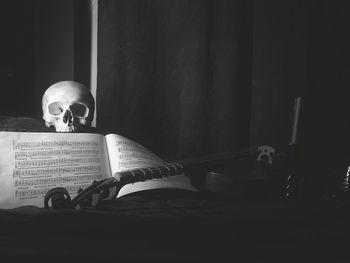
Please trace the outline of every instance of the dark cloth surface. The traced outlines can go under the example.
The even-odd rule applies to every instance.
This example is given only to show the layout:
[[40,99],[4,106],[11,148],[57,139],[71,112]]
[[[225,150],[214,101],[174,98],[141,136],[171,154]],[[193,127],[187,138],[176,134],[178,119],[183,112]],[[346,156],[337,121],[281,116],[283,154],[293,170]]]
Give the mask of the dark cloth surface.
[[[237,200],[225,198],[205,191],[191,192],[180,190],[155,190],[131,194],[102,204],[95,209],[79,210],[47,210],[35,207],[22,207],[8,210],[0,209],[0,262],[24,262],[36,260],[42,262],[203,262],[349,262],[348,256],[350,208],[349,204],[317,203],[292,206],[270,200]],[[46,131],[41,120],[1,117],[0,122],[0,130],[25,131]]]
[[4,116],[0,116],[0,131],[11,131],[26,132],[24,131],[33,132],[54,132],[54,129],[46,127],[45,124],[44,120],[27,117],[18,117]]
[[93,210],[48,210],[32,207],[22,207],[10,210],[0,210],[0,254],[2,258],[42,260],[48,262],[74,262],[82,260],[93,262],[112,260],[123,262],[225,262],[297,262],[347,262],[347,248],[349,231],[347,227],[350,216],[345,207],[322,207],[313,205],[302,207],[287,207],[277,203],[237,202],[220,198],[204,193],[191,194],[179,191],[151,191],[122,197]]
[[[55,131],[54,127],[46,127],[43,119],[39,119],[28,117],[20,117],[4,116],[0,116],[0,131],[5,131],[26,132],[55,132]],[[88,127],[90,128],[86,128],[81,132],[85,132],[100,133],[97,129],[93,127]]]

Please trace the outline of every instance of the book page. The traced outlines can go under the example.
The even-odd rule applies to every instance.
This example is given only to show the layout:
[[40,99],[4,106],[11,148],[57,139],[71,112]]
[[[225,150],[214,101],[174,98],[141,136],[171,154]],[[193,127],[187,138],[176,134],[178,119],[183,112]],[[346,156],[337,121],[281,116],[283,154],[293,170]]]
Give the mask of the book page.
[[115,134],[109,134],[105,136],[109,156],[112,175],[115,175],[119,172],[135,169],[142,168],[160,166],[168,163],[163,160],[141,145],[129,139],[119,135]]
[[179,189],[191,191],[198,191],[198,189],[192,186],[189,178],[183,174],[179,174],[177,175],[160,178],[157,178],[149,180],[142,182],[137,182],[123,186],[120,190],[117,196],[117,198],[131,193],[148,190],[157,189]]
[[0,132],[0,208],[11,208],[26,205],[32,205],[40,207],[44,207],[44,197],[47,191],[55,187],[65,187],[73,199],[80,188],[84,189],[91,184],[93,180],[100,180],[111,176],[104,136],[98,134],[68,133],[40,133],[18,132]]
[[[163,160],[141,145],[125,137],[115,134],[108,134],[106,137],[106,142],[109,156],[112,175],[118,178],[118,172],[121,172],[134,169],[151,167],[155,167],[168,164]],[[123,186],[119,192],[118,197],[131,193],[140,191],[156,189],[173,188],[188,190],[193,191],[197,191],[197,189],[191,185],[190,179],[182,173],[177,175],[152,179],[141,182],[137,182]]]

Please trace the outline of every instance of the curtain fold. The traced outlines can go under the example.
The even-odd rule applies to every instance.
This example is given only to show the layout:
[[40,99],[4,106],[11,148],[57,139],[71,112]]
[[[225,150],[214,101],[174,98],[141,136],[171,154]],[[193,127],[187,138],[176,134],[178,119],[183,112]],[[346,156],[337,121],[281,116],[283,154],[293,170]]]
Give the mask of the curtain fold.
[[164,158],[178,159],[215,153],[229,152],[241,147],[248,146],[251,51],[251,1],[123,1],[105,0],[99,2],[98,79],[97,102],[98,111],[97,124],[100,129],[121,134],[139,142]]

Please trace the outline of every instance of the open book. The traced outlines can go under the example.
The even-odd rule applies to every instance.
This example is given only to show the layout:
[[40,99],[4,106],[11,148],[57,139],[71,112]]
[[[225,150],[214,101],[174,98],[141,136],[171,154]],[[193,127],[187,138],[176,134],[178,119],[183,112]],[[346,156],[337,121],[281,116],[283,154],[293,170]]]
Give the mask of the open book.
[[[79,190],[88,187],[92,182],[111,177],[118,177],[120,172],[137,169],[163,166],[169,164],[141,145],[131,140],[116,134],[105,135],[84,133],[51,133],[13,132],[0,132],[0,208],[13,208],[26,205],[32,205],[40,207],[44,207],[44,196],[51,189],[55,187],[65,187],[73,198]],[[138,191],[163,188],[176,188],[195,191],[189,179],[181,172],[180,174],[125,185],[121,189],[117,197]]]

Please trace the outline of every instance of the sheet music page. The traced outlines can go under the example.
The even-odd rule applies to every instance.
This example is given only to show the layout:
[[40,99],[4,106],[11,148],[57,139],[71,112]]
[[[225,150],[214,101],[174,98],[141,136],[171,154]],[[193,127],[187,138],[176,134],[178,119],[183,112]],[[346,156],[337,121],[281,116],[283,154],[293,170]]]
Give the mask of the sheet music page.
[[[134,169],[159,166],[167,164],[167,162],[163,160],[141,145],[125,137],[115,134],[109,134],[105,136],[110,160],[111,171],[113,176],[117,177],[119,172]],[[120,190],[117,197],[118,197],[135,192],[155,189],[174,188],[194,191],[198,190],[192,186],[189,178],[183,174],[179,174],[172,176],[152,179],[142,182],[137,182],[123,186]]]
[[131,193],[148,190],[157,189],[179,189],[191,191],[198,191],[198,189],[197,189],[191,185],[191,183],[190,178],[189,178],[183,174],[179,174],[177,175],[171,176],[149,180],[142,182],[137,182],[123,186],[120,190],[117,196],[117,198]]
[[109,156],[112,175],[114,175],[119,172],[134,169],[150,167],[158,166],[166,164],[166,162],[141,145],[129,139],[119,135],[115,134],[109,134],[105,136]]
[[55,187],[65,187],[73,198],[79,189],[87,187],[94,180],[99,180],[111,176],[104,136],[97,134],[49,133],[9,132],[0,132],[0,208],[11,208],[26,205],[32,205],[40,207],[44,207],[44,197],[47,191]]

